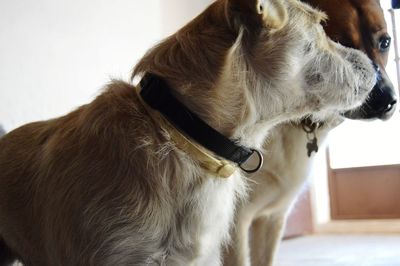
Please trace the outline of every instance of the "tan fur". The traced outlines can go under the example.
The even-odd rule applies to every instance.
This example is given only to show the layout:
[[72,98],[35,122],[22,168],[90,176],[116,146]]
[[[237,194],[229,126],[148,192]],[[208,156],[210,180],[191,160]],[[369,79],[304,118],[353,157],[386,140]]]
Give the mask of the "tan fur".
[[[229,179],[218,178],[200,166],[193,156],[180,150],[171,138],[170,133],[149,116],[137,95],[134,86],[121,81],[112,81],[102,94],[90,103],[63,117],[29,124],[12,131],[0,140],[0,247],[11,251],[27,265],[220,265],[220,248],[227,243],[236,202],[246,197],[246,179],[238,169]],[[347,49],[328,40],[316,18],[320,13],[293,0],[265,0],[266,5],[284,10],[289,15],[280,19],[279,28],[271,28],[269,18],[281,17],[281,11],[265,16],[257,11],[259,2],[254,0],[218,0],[185,27],[150,50],[135,67],[133,77],[139,77],[149,71],[160,76],[171,86],[174,95],[206,122],[225,135],[243,145],[260,149],[269,129],[280,122],[299,118],[310,112],[343,111],[360,104],[366,97],[374,83],[374,71],[366,57],[353,49]],[[319,39],[323,39],[328,45],[320,45]]]
[[[264,145],[265,152],[265,164],[259,173],[250,177],[250,191],[249,201],[242,204],[238,209],[232,244],[226,252],[224,265],[235,266],[264,266],[273,265],[274,257],[278,247],[287,216],[297,196],[305,184],[315,153],[310,159],[307,155],[306,144],[308,140],[306,134],[298,122],[289,122],[279,125],[271,130],[269,138]],[[386,25],[383,14],[378,2],[374,0],[358,1],[341,0],[336,3],[328,0],[304,0],[319,6],[330,15],[329,21],[325,23],[327,32],[336,40],[366,52],[375,64],[379,65],[382,77],[381,84],[375,84],[378,89],[382,86],[392,88],[384,69],[387,61],[387,52],[378,52],[378,39],[387,35]],[[343,118],[334,112],[323,117],[315,117],[316,120],[324,119],[324,126],[316,131],[318,141],[321,146],[330,130],[342,122]],[[385,120],[392,115],[394,109],[383,116]],[[343,20],[343,16],[348,16],[350,20]],[[371,38],[371,42],[359,42]]]

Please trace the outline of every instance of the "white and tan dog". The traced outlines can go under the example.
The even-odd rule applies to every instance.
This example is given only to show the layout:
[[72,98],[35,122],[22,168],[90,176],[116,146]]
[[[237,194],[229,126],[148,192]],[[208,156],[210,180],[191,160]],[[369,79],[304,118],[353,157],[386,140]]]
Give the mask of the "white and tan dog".
[[[225,265],[236,266],[252,265],[257,266],[273,265],[273,259],[280,241],[287,214],[305,183],[313,161],[314,153],[310,153],[311,158],[307,155],[306,145],[310,140],[303,128],[305,122],[319,121],[318,117],[301,121],[287,122],[275,127],[270,133],[268,140],[265,144],[265,163],[262,169],[256,174],[251,176],[249,201],[240,206],[237,213],[235,231],[233,231],[232,244],[226,254]],[[377,81],[366,102],[360,107],[345,113],[344,116],[354,119],[378,119],[387,120],[392,116],[396,108],[397,97],[394,88],[385,71],[390,43],[390,37],[387,30],[383,12],[378,1],[374,0],[353,1],[349,0],[327,1],[315,0],[303,0],[316,6],[327,13],[329,20],[325,23],[325,30],[334,40],[365,52],[375,65],[378,77]],[[322,118],[323,122],[319,128],[315,128],[316,138],[320,144],[324,141],[329,131],[343,121],[343,116],[333,112],[328,116]],[[307,123],[307,127],[313,126]]]
[[[232,164],[205,150],[201,143],[194,143],[148,104],[136,93],[137,87],[121,81],[113,81],[100,96],[90,103],[65,116],[52,120],[32,123],[21,127],[4,136],[0,142],[0,265],[19,259],[26,265],[220,265],[220,247],[229,240],[229,229],[233,219],[235,204],[246,196],[246,179],[238,168],[227,178],[219,177],[228,173],[214,166],[222,162],[225,170],[232,170]],[[260,150],[269,129],[283,121],[297,119],[311,112],[342,111],[358,106],[366,97],[375,82],[375,73],[368,58],[356,50],[344,48],[328,39],[319,23],[324,18],[323,14],[296,0],[218,0],[185,27],[149,51],[134,69],[134,76],[144,76],[150,72],[167,84],[171,94],[209,125],[239,145]],[[163,102],[162,96],[152,98]]]

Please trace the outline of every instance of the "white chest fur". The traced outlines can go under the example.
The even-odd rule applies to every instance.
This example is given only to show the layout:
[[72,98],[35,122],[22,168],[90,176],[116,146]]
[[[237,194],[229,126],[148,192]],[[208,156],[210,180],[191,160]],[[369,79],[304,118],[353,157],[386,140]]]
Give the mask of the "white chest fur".
[[198,201],[197,208],[193,209],[193,217],[199,217],[198,222],[194,221],[188,229],[187,234],[193,236],[197,236],[195,247],[196,251],[196,258],[190,265],[221,265],[221,261],[220,257],[221,247],[229,241],[229,232],[233,219],[236,202],[244,198],[246,194],[246,187],[244,179],[238,171],[230,177],[226,179],[211,177],[206,177],[209,178],[195,196],[194,200]]

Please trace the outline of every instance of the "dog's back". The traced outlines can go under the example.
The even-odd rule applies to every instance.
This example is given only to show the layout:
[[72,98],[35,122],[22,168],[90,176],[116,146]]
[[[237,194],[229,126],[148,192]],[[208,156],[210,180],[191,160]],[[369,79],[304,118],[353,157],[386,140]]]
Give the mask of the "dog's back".
[[[152,122],[143,120],[144,114],[140,110],[135,88],[125,83],[120,82],[109,85],[108,91],[97,98],[94,102],[58,119],[28,124],[11,132],[0,140],[0,233],[8,240],[7,244],[22,257],[32,259],[24,262],[30,265],[65,265],[68,260],[68,265],[98,265],[99,260],[108,265],[139,264],[156,252],[157,246],[153,250],[141,242],[141,237],[146,239],[150,236],[141,236],[133,234],[124,240],[133,242],[129,246],[135,249],[148,249],[135,254],[141,254],[142,258],[133,258],[131,250],[118,250],[117,246],[111,247],[125,234],[120,230],[129,230],[124,225],[129,219],[125,214],[139,213],[144,216],[153,216],[145,210],[150,207],[153,193],[149,193],[159,176],[153,174],[148,162],[136,158],[146,158],[146,149],[153,151],[158,150],[163,143],[157,143],[161,138],[154,133]],[[167,169],[172,157],[165,161],[154,154],[154,159],[160,167]],[[137,178],[139,172],[146,173],[146,178]],[[4,257],[10,257],[11,253],[6,249]],[[157,195],[167,201],[168,195]],[[149,227],[145,232],[157,233]],[[118,261],[111,262],[117,254]],[[143,223],[138,216],[136,223]],[[154,216],[154,220],[163,218]],[[113,216],[115,220],[107,220]],[[150,170],[143,171],[148,166]],[[164,212],[170,211],[165,207]],[[125,208],[132,208],[129,212]]]
[[[28,124],[9,133],[0,140],[0,236],[7,240],[8,247],[2,242],[2,261],[20,258],[28,265],[159,265],[165,263],[169,265],[187,265],[198,255],[192,251],[199,250],[199,240],[205,227],[214,240],[209,239],[208,246],[216,254],[213,263],[218,262],[220,242],[215,239],[228,237],[226,232],[216,225],[215,219],[203,219],[209,216],[218,216],[223,227],[228,227],[233,211],[233,196],[237,187],[231,185],[240,180],[239,175],[228,180],[210,179],[208,185],[200,186],[204,181],[198,166],[189,156],[179,151],[171,141],[168,131],[160,130],[155,120],[151,119],[135,91],[135,87],[123,82],[112,82],[107,90],[92,102],[61,118]],[[225,210],[203,206],[225,206]],[[13,257],[12,251],[16,251],[18,257]],[[217,193],[224,186],[224,193]]]

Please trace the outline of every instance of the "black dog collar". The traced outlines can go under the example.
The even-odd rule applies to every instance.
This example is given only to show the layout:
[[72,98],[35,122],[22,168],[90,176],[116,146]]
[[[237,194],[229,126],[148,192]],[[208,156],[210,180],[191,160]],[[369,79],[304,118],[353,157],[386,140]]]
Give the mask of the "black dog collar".
[[[244,171],[250,173],[256,172],[261,168],[263,160],[261,153],[257,150],[251,149],[238,145],[211,127],[185,106],[173,96],[169,87],[163,79],[151,73],[147,73],[140,82],[141,89],[140,94],[143,100],[152,108],[157,110],[177,128],[202,146],[219,156],[235,163]],[[241,166],[255,153],[258,155],[259,163],[254,169],[245,169]]]

